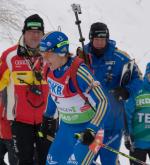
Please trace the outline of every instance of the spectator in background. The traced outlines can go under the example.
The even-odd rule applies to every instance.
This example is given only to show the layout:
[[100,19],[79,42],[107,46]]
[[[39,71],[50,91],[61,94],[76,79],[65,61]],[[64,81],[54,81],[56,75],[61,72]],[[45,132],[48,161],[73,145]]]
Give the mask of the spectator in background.
[[43,155],[43,149],[41,143],[41,139],[38,135],[42,121],[42,116],[47,104],[48,87],[47,83],[44,78],[44,63],[39,52],[39,43],[44,33],[44,23],[42,18],[38,14],[34,14],[25,19],[21,37],[16,45],[4,51],[1,57],[0,74],[0,91],[2,91],[6,86],[9,91],[7,94],[8,102],[7,112],[8,120],[12,121],[11,129],[12,127],[12,135],[13,137],[15,150],[19,161],[18,165],[34,165],[34,154],[36,150],[38,160],[37,164],[41,165],[45,165],[45,158]]
[[[116,47],[116,41],[110,39],[109,30],[106,24],[100,22],[92,23],[89,34],[89,42],[84,48],[85,53],[83,54],[82,51],[78,51],[79,56],[82,58],[85,56],[87,56],[89,63],[90,68],[93,72],[96,78],[101,84],[105,91],[110,102],[110,112],[108,116],[107,120],[104,125],[104,143],[108,142],[116,136],[118,137],[109,145],[118,151],[120,149],[122,134],[124,130],[124,109],[123,104],[124,100],[128,99],[131,95],[135,93],[139,90],[141,83],[140,76],[138,68],[136,64],[134,64],[131,79],[129,74],[124,74],[127,76],[123,78],[124,82],[120,83],[122,75],[122,71],[125,64],[130,61],[128,54],[122,51]],[[116,165],[117,155],[112,152],[102,148],[100,152],[101,161],[103,165]]]
[[[150,158],[150,63],[148,63],[146,69],[143,82],[143,85],[141,85],[141,89],[136,96],[131,97],[126,101],[125,106],[126,113],[128,126],[129,133],[125,138],[125,144],[126,148],[130,151],[130,155],[142,161],[146,162],[146,158],[148,154],[149,158]],[[135,162],[131,160],[130,159],[130,164],[133,165],[138,165],[140,164]]]

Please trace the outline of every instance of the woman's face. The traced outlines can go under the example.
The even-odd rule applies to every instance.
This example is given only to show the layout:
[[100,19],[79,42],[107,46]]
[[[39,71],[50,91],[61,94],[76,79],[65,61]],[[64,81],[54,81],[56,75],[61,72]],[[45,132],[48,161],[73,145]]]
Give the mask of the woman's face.
[[67,58],[63,56],[64,57],[62,57],[57,54],[53,52],[41,52],[41,54],[44,60],[48,65],[50,69],[51,70],[55,70],[61,67],[62,65],[62,61],[64,61],[64,58]]

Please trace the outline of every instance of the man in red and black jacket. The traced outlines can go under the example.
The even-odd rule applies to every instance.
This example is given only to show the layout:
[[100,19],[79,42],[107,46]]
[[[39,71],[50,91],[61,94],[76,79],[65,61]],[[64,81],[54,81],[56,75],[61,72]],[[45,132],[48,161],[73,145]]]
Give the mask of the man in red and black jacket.
[[8,97],[7,112],[7,118],[12,121],[12,125],[11,125],[14,143],[15,150],[17,154],[19,161],[19,165],[33,165],[34,159],[35,148],[38,155],[40,165],[45,165],[42,155],[42,151],[40,143],[41,139],[38,137],[38,133],[42,120],[42,116],[47,104],[48,86],[46,81],[44,78],[44,63],[39,52],[39,43],[44,33],[44,25],[43,20],[38,14],[34,14],[25,19],[21,37],[20,38],[18,44],[4,51],[0,59],[0,92],[6,87],[9,92],[7,92]]

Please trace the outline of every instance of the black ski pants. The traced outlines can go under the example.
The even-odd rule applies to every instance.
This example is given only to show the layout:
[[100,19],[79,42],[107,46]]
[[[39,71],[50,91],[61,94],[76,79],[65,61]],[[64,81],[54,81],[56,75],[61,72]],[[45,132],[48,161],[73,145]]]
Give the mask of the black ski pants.
[[0,165],[6,165],[6,163],[4,161],[4,157],[7,152],[8,152],[8,160],[10,165],[17,165],[17,158],[14,151],[13,145],[13,141],[12,140],[0,139]]
[[38,135],[38,131],[40,130],[40,124],[34,125],[24,123],[13,121],[11,126],[12,130],[14,145],[15,151],[18,157],[19,162],[18,165],[45,165],[46,160],[47,150],[46,150],[42,140]]

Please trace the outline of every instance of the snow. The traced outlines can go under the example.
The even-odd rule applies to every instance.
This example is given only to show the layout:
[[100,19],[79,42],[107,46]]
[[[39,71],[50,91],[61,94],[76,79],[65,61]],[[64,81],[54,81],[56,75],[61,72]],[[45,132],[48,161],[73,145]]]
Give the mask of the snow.
[[[81,27],[83,35],[85,38],[85,43],[89,42],[88,41],[88,36],[90,25],[94,22],[100,21],[106,23],[110,30],[110,38],[117,40],[117,46],[121,49],[128,52],[132,58],[134,58],[140,69],[144,74],[145,67],[147,62],[149,62],[150,52],[149,37],[150,39],[150,23],[149,19],[150,12],[149,8],[150,4],[150,1],[146,0],[94,0],[90,1],[84,0],[54,0],[56,1],[50,0],[44,0],[40,1],[34,0],[31,1],[27,0],[22,0],[22,2],[28,10],[26,11],[28,14],[27,16],[31,14],[36,13],[40,14],[43,18],[45,22],[46,31],[50,31],[57,30],[60,25],[62,31],[68,35],[70,42],[70,48],[71,52],[75,53],[77,47],[81,45],[79,42],[79,35],[77,27],[75,24],[75,17],[71,7],[72,2],[73,3],[81,4],[82,14],[78,16],[81,21]],[[0,53],[12,44],[8,40],[4,40],[1,44]],[[121,165],[128,165],[129,163],[128,159],[120,156]],[[18,32],[14,40],[14,44],[16,42],[21,34],[21,28],[19,33]],[[122,142],[121,151],[128,154]]]

